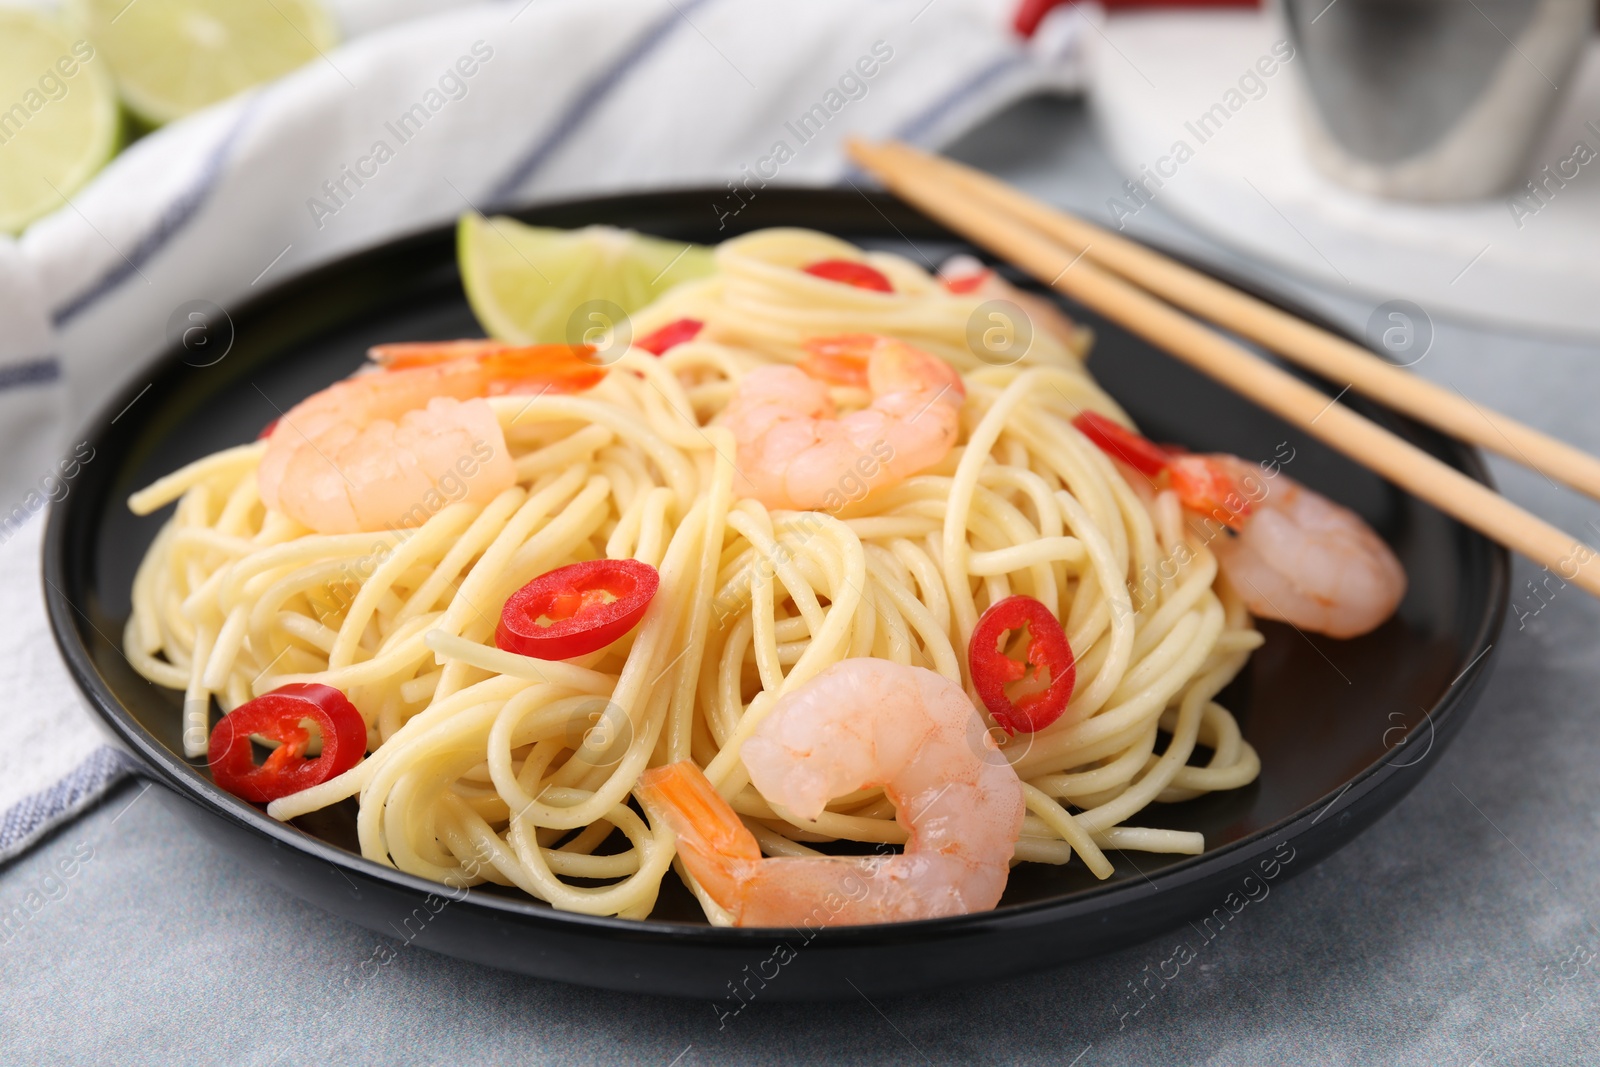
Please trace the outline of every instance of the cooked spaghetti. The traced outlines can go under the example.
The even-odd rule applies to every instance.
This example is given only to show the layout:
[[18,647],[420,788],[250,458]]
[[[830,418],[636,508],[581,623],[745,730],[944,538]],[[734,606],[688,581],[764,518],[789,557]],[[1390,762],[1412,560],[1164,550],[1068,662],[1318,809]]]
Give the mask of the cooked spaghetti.
[[[1112,459],[1072,425],[1085,410],[1128,422],[1081,364],[1087,336],[1038,328],[1017,362],[992,366],[967,338],[984,293],[953,292],[913,263],[800,230],[759,231],[719,246],[714,276],[680,286],[635,316],[636,335],[690,317],[705,329],[659,356],[632,347],[583,393],[490,396],[510,457],[492,457],[479,439],[456,480],[444,478],[413,502],[407,522],[374,532],[319,533],[263,503],[258,473],[268,442],[244,445],[196,461],[131,498],[140,515],[177,502],[137,572],[124,644],[131,663],[149,680],[185,692],[187,754],[204,755],[213,699],[225,712],[288,682],[319,682],[344,692],[368,724],[368,756],[349,771],[269,805],[284,820],[355,797],[363,855],[439,882],[509,884],[562,910],[646,918],[673,859],[672,835],[629,803],[642,772],[688,759],[703,768],[769,856],[810,856],[821,842],[857,842],[856,852],[906,841],[906,830],[880,788],[836,797],[814,821],[775,810],[749,782],[740,747],[778,700],[845,658],[869,657],[931,669],[974,694],[966,650],[984,609],[1016,593],[1036,599],[1059,619],[1077,663],[1077,685],[1062,717],[1037,733],[991,732],[1022,781],[1026,810],[1015,859],[1064,865],[1075,855],[1099,878],[1112,872],[1103,849],[1199,853],[1201,835],[1131,825],[1148,806],[1249,784],[1260,765],[1231,714],[1214,699],[1262,641],[1243,602],[1220,578],[1210,536],[1184,519],[1176,497]],[[843,472],[829,500],[811,510],[768,508],[746,489],[726,412],[741,380],[759,367],[803,362],[818,336],[897,338],[954,366],[965,390],[954,448],[892,486],[872,483],[881,454]],[[527,582],[561,565],[604,558],[641,560],[659,570],[660,588],[638,627],[601,650],[564,661],[534,659],[495,647],[501,605]],[[796,268],[828,257],[862,260],[892,282],[892,294],[844,286]],[[516,483],[482,501],[463,491],[473,469],[510,458]],[[861,409],[868,397],[859,384],[830,389],[840,409]],[[712,921],[726,920],[702,891]]]

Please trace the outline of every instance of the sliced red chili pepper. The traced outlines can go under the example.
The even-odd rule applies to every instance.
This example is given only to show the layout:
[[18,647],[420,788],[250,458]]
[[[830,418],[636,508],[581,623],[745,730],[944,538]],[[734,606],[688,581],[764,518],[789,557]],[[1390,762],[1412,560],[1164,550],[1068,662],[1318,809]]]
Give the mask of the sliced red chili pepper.
[[568,659],[602,649],[631,630],[641,619],[659,587],[659,574],[653,566],[630,559],[600,559],[572,564],[547,572],[522,587],[506,601],[496,633],[496,645],[502,650],[545,660]]
[[1210,517],[1237,530],[1252,510],[1251,504],[1227,468],[1206,455],[1190,455],[1172,456],[1168,467],[1172,487],[1184,507]]
[[[220,719],[209,740],[208,760],[216,786],[252,803],[266,803],[322,783],[355,766],[367,751],[367,727],[360,713],[340,690],[322,684],[289,683],[243,704]],[[253,763],[252,734],[279,743],[262,764]],[[321,739],[321,753],[314,758],[303,758],[311,739],[304,721],[315,723]]]
[[1073,425],[1103,451],[1153,478],[1163,471],[1168,473],[1171,486],[1183,507],[1213,518],[1237,530],[1252,510],[1251,504],[1226,466],[1209,457],[1190,453],[1183,446],[1160,446],[1095,412],[1085,411],[1073,419]]
[[973,293],[984,285],[992,275],[993,271],[989,269],[984,269],[974,273],[951,278],[944,278],[943,283],[946,290],[953,294],[961,295]]
[[1084,411],[1072,420],[1074,426],[1104,452],[1151,477],[1155,476],[1168,466],[1169,458],[1166,450],[1095,411]]
[[681,318],[663,326],[640,339],[633,342],[635,346],[659,356],[677,345],[694,339],[703,328],[704,322],[691,318]]
[[891,283],[885,275],[868,264],[853,260],[841,259],[828,259],[813,263],[803,268],[804,272],[823,279],[867,290],[888,293],[894,291]]
[[[1055,722],[1065,710],[1076,684],[1076,661],[1061,624],[1038,599],[1016,594],[993,605],[980,617],[969,644],[969,664],[976,692],[997,723],[1010,734],[1035,732]],[[1009,633],[1026,628],[1029,638],[1023,662],[1005,655]],[[1031,690],[1014,698],[1007,691],[1008,684],[1019,683]]]

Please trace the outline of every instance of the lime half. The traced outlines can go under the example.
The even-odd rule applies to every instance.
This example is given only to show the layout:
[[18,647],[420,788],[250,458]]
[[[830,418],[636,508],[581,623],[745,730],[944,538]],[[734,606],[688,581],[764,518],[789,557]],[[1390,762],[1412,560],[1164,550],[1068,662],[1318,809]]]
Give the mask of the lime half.
[[0,233],[19,233],[29,222],[60,207],[112,157],[118,145],[119,118],[116,97],[102,59],[88,42],[73,37],[60,24],[39,12],[0,8]]
[[566,230],[528,226],[507,217],[462,216],[458,229],[458,258],[467,297],[483,328],[492,336],[516,344],[573,342],[582,332],[583,325],[573,319],[591,305],[615,305],[623,314],[632,315],[681,282],[713,273],[712,251],[704,246],[666,240],[605,226]]
[[154,126],[169,122],[299,67],[333,48],[337,37],[333,20],[318,0],[76,0],[76,9],[95,45],[103,50],[126,104],[135,115]]

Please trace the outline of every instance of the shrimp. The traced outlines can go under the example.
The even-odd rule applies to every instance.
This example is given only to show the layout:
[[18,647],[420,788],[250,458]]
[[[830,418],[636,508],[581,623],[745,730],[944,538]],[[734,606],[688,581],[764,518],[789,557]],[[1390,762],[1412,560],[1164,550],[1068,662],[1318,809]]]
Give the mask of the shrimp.
[[856,924],[923,919],[992,909],[1004,890],[1025,814],[1023,788],[961,686],[932,671],[876,659],[847,659],[781,699],[741,748],[753,784],[768,801],[807,821],[817,819],[831,798],[881,785],[910,836],[902,854],[865,857],[763,857],[753,835],[694,764],[686,761],[645,772],[634,792],[654,820],[672,826],[684,864],[708,895],[741,926],[797,926],[820,915],[825,923]]
[[[957,440],[965,389],[958,373],[942,360],[898,340],[872,335],[850,335],[806,342],[814,357],[800,366],[763,366],[743,376],[721,417],[736,437],[738,472],[736,490],[773,508],[836,510],[849,494],[849,487],[864,485],[866,491],[895,484],[943,460]],[[840,384],[865,384],[872,398],[866,408],[838,417],[826,385],[817,375],[827,375]]]
[[428,505],[429,500],[484,504],[515,483],[515,468],[495,413],[483,397],[513,391],[575,391],[593,386],[606,372],[584,361],[582,349],[560,344],[515,348],[496,342],[448,342],[440,344],[379,346],[372,353],[378,363],[307,398],[284,414],[272,430],[257,475],[263,503],[319,533],[346,533],[418,525],[443,504]]
[[[1337,638],[1360,636],[1382,624],[1395,610],[1408,587],[1405,572],[1391,549],[1358,515],[1297,483],[1280,472],[1267,485],[1266,493],[1236,514],[1237,535],[1217,537],[1212,546],[1222,571],[1252,613]],[[1256,466],[1238,457],[1218,454],[1183,458],[1202,461],[1237,485],[1262,484]]]

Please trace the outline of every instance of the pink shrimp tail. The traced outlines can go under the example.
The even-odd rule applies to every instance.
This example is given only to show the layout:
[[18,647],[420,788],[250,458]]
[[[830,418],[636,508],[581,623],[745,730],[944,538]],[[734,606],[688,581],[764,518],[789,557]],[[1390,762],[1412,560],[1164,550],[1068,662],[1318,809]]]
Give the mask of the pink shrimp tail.
[[635,787],[635,795],[654,821],[665,822],[676,834],[678,851],[688,869],[718,904],[731,911],[736,909],[753,862],[762,858],[755,838],[697,765],[687,760],[644,772]]
[[994,744],[961,686],[929,670],[867,658],[842,661],[782,698],[745,743],[743,753],[753,784],[771,804],[801,820],[816,820],[832,798],[881,784],[909,835],[903,853],[871,856],[762,857],[755,837],[695,765],[686,761],[644,773],[634,791],[654,823],[672,826],[685,868],[737,926],[828,926],[915,920],[993,909],[1002,895],[1026,810],[1020,780]]
[[955,885],[964,868],[959,860],[934,853],[862,857],[762,857],[755,838],[699,768],[688,760],[644,772],[634,790],[652,820],[672,826],[684,865],[710,897],[729,914],[736,926],[823,928],[827,926],[903,921],[959,914],[992,908],[998,900],[966,901]]

